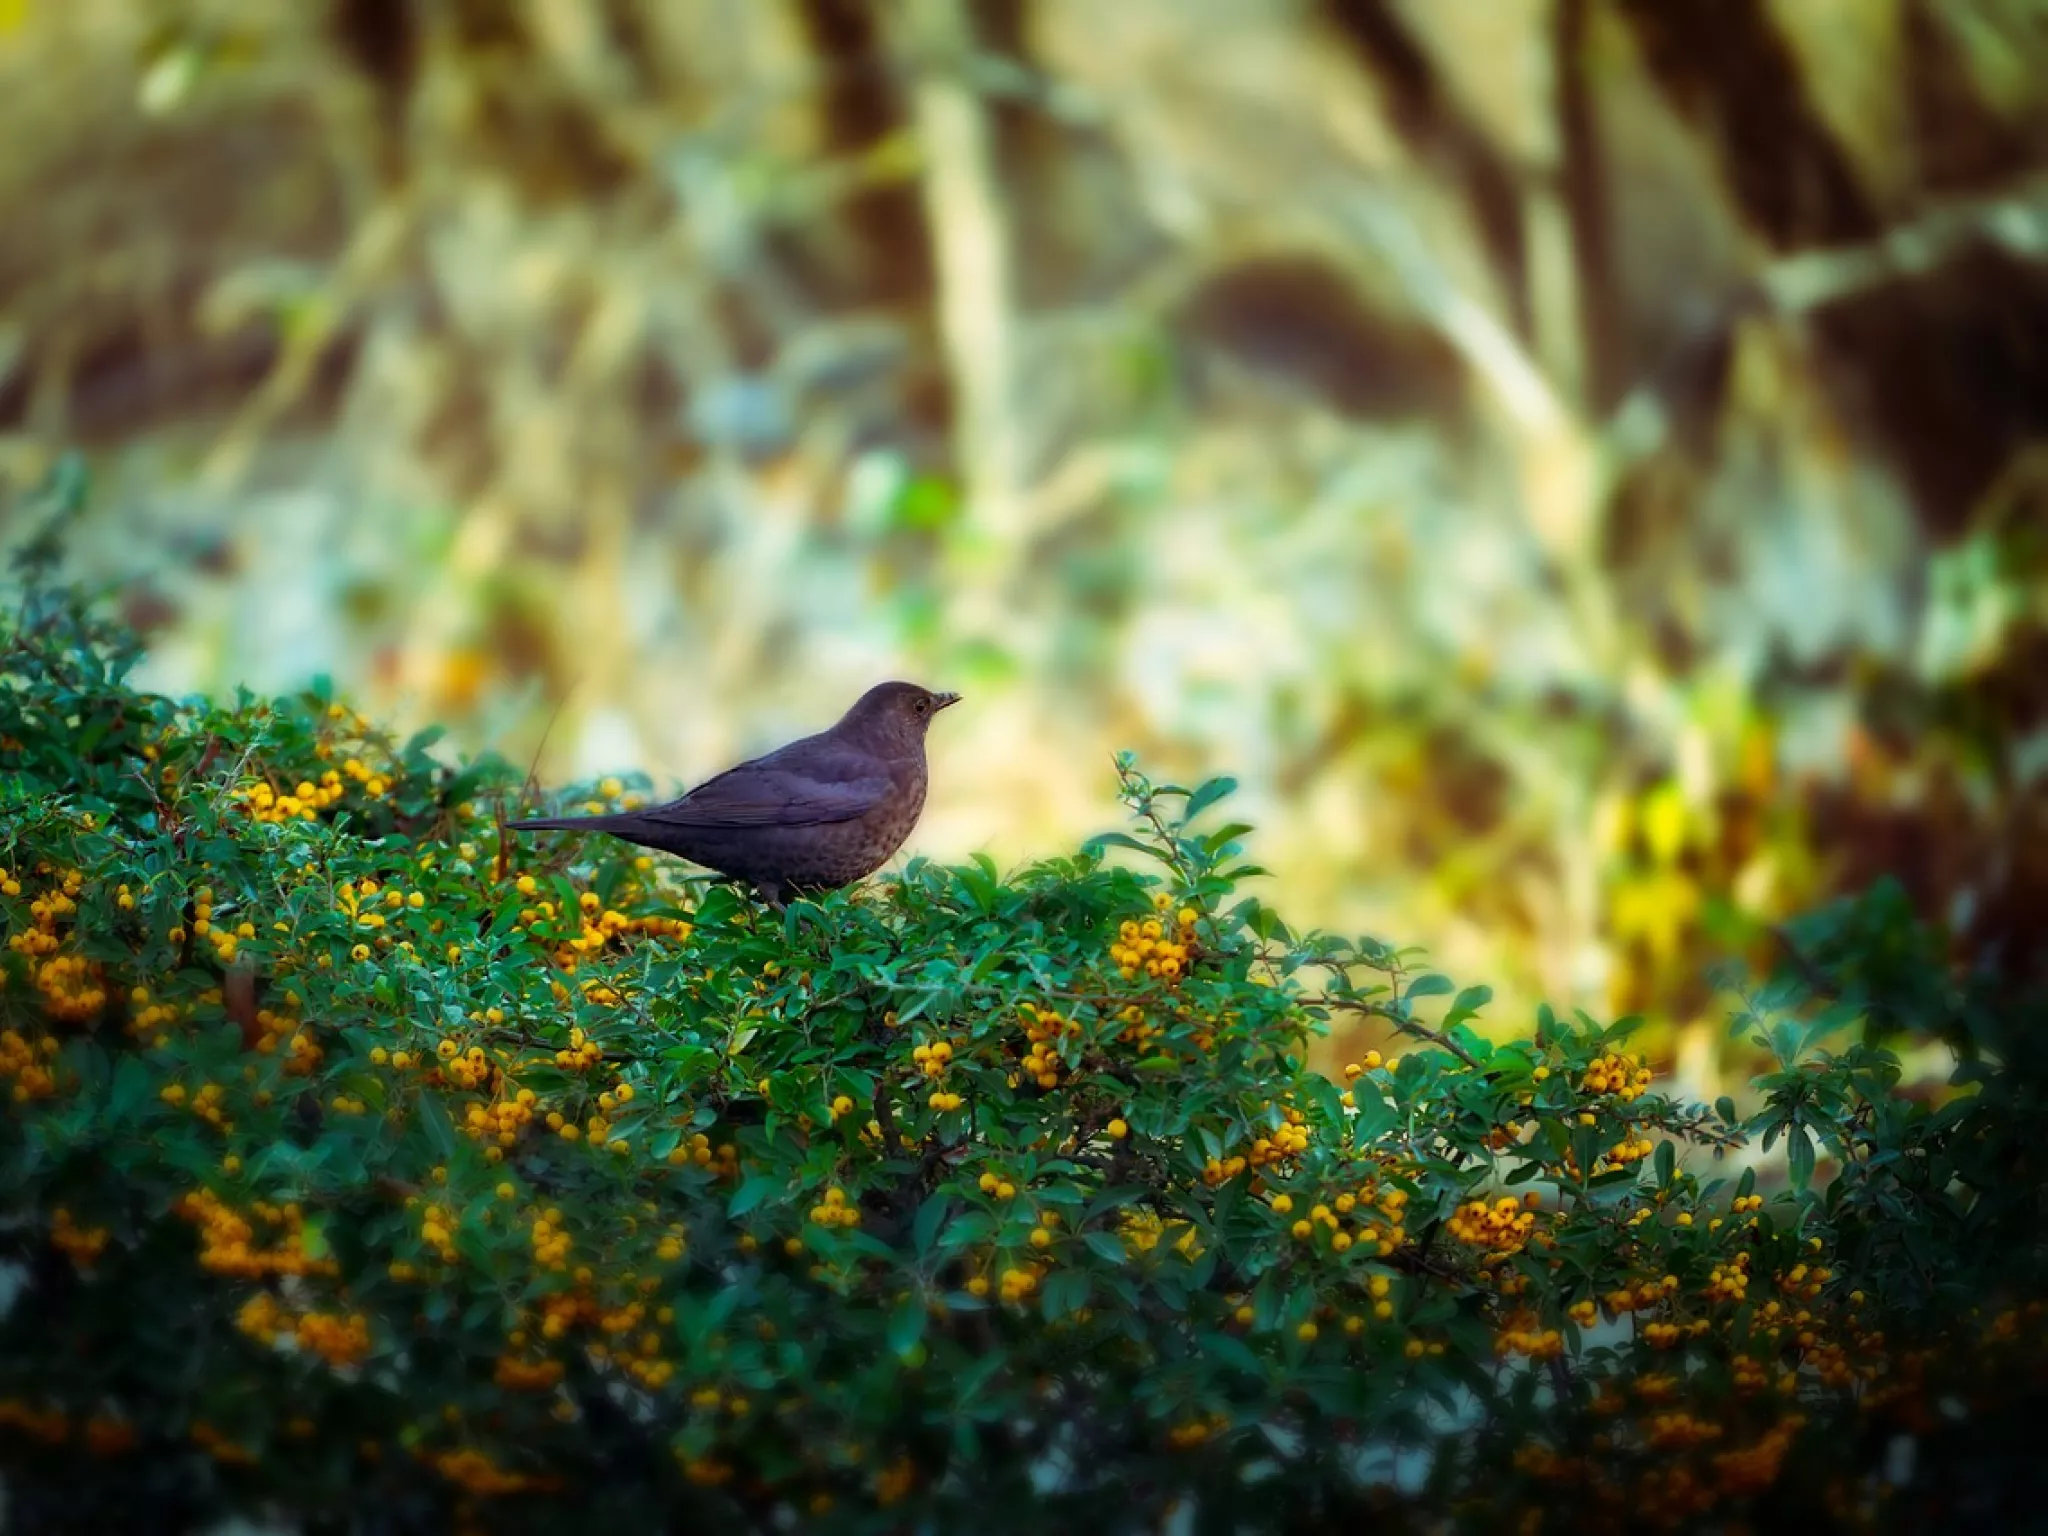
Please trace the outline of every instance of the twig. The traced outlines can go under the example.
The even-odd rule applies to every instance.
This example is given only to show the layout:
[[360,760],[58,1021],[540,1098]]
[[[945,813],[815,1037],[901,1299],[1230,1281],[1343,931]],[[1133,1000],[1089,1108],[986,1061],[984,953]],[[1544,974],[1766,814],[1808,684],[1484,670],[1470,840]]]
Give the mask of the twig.
[[1303,996],[1292,1001],[1304,1008],[1339,1009],[1360,1014],[1385,1018],[1403,1033],[1414,1036],[1440,1048],[1475,1070],[1481,1069],[1481,1063],[1464,1048],[1444,1033],[1419,1023],[1392,1004],[1351,999],[1325,994]]
[[1112,754],[1112,765],[1118,776],[1121,795],[1152,827],[1162,847],[1162,859],[1185,886],[1191,883],[1174,836],[1155,806],[1156,791],[1144,777],[1129,768],[1121,755]]
[[[878,979],[868,984],[888,992],[918,995],[936,995],[949,992],[986,997],[1006,997],[1028,993],[1030,997],[1107,1008],[1119,1008],[1159,998],[1162,994],[1155,990],[1144,990],[1127,993],[1089,993],[1035,987],[1024,981],[1016,987],[1005,987],[987,983],[925,984],[890,982]],[[819,1001],[820,1006],[859,994],[845,994]]]
[[893,1112],[888,1095],[888,1084],[886,1078],[878,1078],[874,1092],[872,1106],[874,1117],[880,1128],[885,1150],[891,1158],[905,1156],[907,1151],[893,1118]]

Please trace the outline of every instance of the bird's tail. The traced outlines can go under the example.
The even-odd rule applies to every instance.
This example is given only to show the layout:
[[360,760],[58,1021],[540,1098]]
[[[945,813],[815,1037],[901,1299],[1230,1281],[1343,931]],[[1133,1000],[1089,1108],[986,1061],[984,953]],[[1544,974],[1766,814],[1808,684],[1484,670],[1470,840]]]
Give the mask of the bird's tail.
[[509,822],[504,825],[510,830],[602,830],[625,819],[615,813],[572,817],[532,819]]

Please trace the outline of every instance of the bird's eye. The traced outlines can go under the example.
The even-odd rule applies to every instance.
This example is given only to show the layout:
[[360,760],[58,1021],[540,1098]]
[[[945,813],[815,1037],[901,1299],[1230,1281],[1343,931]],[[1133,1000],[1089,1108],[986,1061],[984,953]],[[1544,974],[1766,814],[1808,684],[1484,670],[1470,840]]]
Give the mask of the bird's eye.
[[921,715],[927,712],[929,706],[927,700],[920,698],[915,701],[914,706],[915,711]]

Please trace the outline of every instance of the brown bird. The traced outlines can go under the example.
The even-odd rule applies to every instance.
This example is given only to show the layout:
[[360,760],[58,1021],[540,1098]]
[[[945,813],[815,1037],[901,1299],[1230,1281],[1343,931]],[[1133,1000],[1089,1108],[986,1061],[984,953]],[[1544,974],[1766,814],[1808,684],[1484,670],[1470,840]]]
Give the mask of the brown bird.
[[753,884],[768,903],[778,908],[792,892],[821,892],[844,886],[876,870],[900,847],[922,813],[928,781],[924,739],[932,718],[961,697],[900,681],[875,685],[831,728],[729,769],[667,804],[647,809],[580,817],[535,819],[509,823],[514,830],[597,831],[687,859],[723,875]]

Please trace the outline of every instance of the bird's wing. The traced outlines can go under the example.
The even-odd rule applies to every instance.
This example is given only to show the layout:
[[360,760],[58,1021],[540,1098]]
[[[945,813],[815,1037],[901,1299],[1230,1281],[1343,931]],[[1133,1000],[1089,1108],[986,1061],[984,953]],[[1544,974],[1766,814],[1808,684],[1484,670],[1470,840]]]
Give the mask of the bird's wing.
[[675,801],[637,813],[644,820],[684,828],[730,828],[816,825],[854,820],[879,806],[894,787],[888,774],[870,757],[845,751],[812,749],[792,761],[787,750],[735,767],[703,783]]

